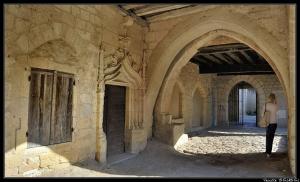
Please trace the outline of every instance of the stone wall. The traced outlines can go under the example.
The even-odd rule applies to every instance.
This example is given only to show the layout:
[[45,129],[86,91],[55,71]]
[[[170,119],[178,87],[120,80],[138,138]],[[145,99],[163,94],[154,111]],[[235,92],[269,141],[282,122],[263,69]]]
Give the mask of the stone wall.
[[[143,28],[135,23],[127,29],[123,27],[124,17],[110,5],[61,5],[57,6],[51,5],[5,5],[5,100],[5,176],[30,175],[37,174],[42,170],[63,167],[75,162],[95,157],[96,131],[96,101],[97,69],[99,62],[99,47],[101,42],[105,49],[104,57],[114,53],[120,46],[119,35],[127,35],[130,39],[131,43],[127,49],[130,53],[136,65],[141,65],[143,61],[143,52],[144,46],[143,41],[144,33]],[[27,140],[26,135],[28,120],[29,84],[28,77],[32,67],[61,71],[74,74],[76,82],[74,89],[73,102],[73,127],[72,142],[27,149]]]
[[[217,88],[217,106],[224,106],[222,110],[218,110],[217,117],[218,115],[218,124],[223,125],[228,124],[228,97],[231,89],[237,84],[242,81],[246,82],[253,86],[257,93],[258,101],[258,116],[262,115],[263,110],[263,106],[270,93],[274,93],[276,95],[279,106],[278,119],[278,127],[287,127],[287,119],[288,121],[287,112],[287,99],[284,93],[281,85],[276,75],[240,75],[236,76],[219,76],[215,77],[214,82]],[[262,92],[259,91],[262,90]]]
[[210,127],[212,124],[212,110],[211,99],[212,75],[208,74],[209,75],[201,75],[199,74],[199,70],[197,65],[192,63],[188,63],[187,65],[183,67],[179,76],[178,80],[183,84],[185,92],[184,99],[185,108],[183,112],[184,119],[185,123],[185,132],[192,131],[192,128],[193,105],[194,100],[193,99],[195,93],[197,90],[200,94],[202,98],[202,103],[201,103],[203,110],[203,127],[201,128]]
[[[213,118],[217,118],[217,125],[227,125],[228,123],[228,102],[228,98],[230,90],[237,84],[242,81],[245,81],[253,86],[256,91],[258,95],[258,116],[262,114],[262,109],[265,102],[267,98],[270,93],[275,93],[279,105],[278,120],[278,127],[287,127],[288,114],[287,111],[287,99],[284,93],[281,85],[276,75],[250,75],[228,76],[218,76],[215,74],[199,74],[198,66],[192,63],[188,63],[187,65],[182,68],[180,75],[178,79],[182,84],[184,88],[185,92],[184,97],[184,108],[183,115],[185,123],[185,131],[191,131],[192,117],[193,107],[193,95],[197,88],[199,90],[202,96],[206,100],[203,104],[206,115],[205,122],[204,126],[208,127],[214,125]],[[213,102],[213,86],[215,89],[216,98]],[[214,108],[217,112],[213,112]],[[260,89],[263,92],[259,92]],[[225,107],[219,107],[220,105]],[[220,109],[217,108],[224,108]]]

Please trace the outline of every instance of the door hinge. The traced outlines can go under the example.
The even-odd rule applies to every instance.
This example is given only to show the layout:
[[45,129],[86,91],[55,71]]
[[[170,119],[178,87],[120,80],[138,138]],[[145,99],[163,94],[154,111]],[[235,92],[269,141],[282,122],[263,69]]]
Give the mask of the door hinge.
[[71,131],[72,132],[74,132],[74,128],[72,126]]
[[73,84],[75,87],[75,80],[73,80]]
[[26,133],[26,137],[28,137],[28,130]]
[[32,75],[28,76],[28,81],[31,81],[31,76]]

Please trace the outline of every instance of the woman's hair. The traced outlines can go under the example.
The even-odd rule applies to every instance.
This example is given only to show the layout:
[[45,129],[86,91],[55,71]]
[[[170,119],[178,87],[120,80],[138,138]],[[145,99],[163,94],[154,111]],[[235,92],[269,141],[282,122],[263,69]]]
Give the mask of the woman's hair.
[[271,93],[268,97],[268,101],[266,102],[275,103],[276,105],[276,97],[274,93]]

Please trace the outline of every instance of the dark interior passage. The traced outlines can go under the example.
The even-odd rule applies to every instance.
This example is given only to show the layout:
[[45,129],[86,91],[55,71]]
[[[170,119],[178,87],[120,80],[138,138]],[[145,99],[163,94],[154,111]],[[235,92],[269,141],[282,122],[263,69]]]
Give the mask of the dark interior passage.
[[256,127],[257,125],[257,95],[255,89],[249,84],[245,82],[241,82],[234,86],[230,93],[228,101],[228,114],[229,124],[232,125],[241,125],[251,127]]

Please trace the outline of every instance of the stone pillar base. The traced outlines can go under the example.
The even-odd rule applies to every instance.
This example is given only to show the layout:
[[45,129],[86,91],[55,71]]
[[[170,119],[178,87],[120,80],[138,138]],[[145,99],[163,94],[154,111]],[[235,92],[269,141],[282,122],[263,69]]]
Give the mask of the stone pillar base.
[[182,123],[178,123],[180,124],[172,124],[171,127],[171,145],[175,147],[175,146],[179,146],[177,145],[184,143],[187,138],[187,134],[185,137],[184,132],[185,125]]
[[138,153],[143,150],[146,146],[147,142],[147,137],[144,131],[144,129],[131,129],[126,132],[125,141],[125,151],[131,153]]
[[107,145],[106,136],[104,135],[100,137],[99,140],[100,145],[99,148],[96,149],[95,160],[99,162],[104,165],[105,165],[107,161],[106,158],[107,160],[107,154],[106,156],[107,150]]

